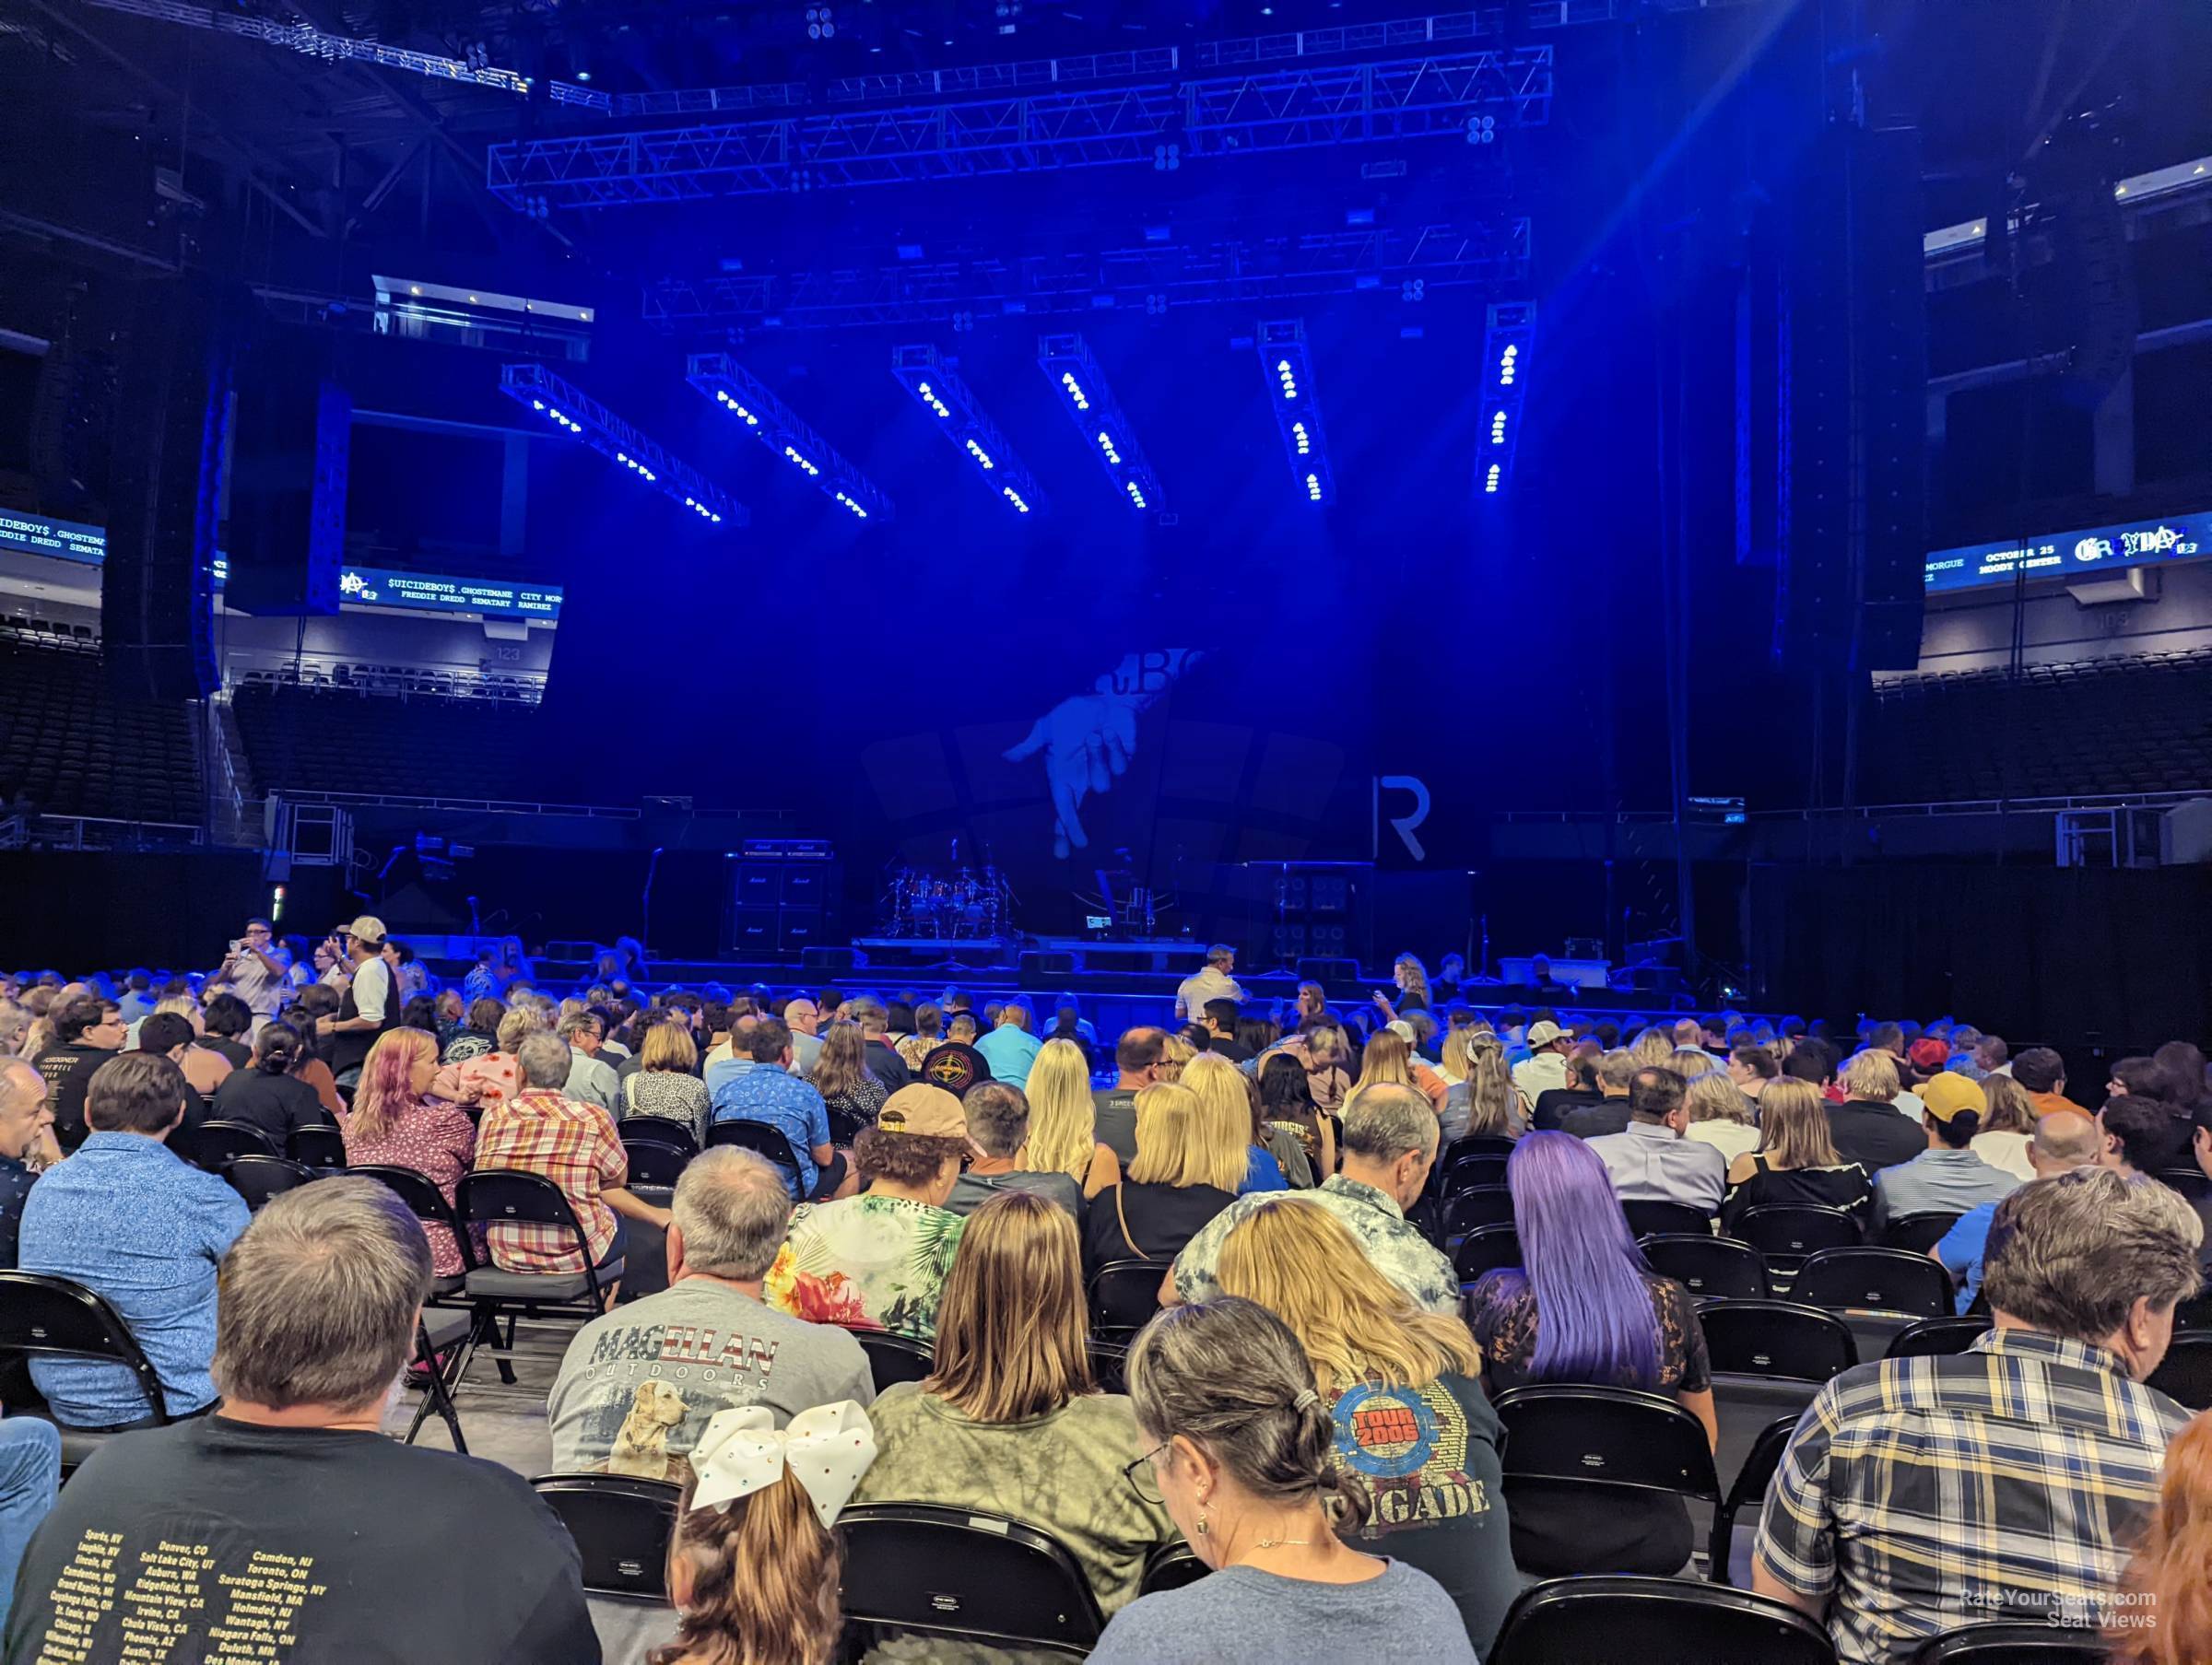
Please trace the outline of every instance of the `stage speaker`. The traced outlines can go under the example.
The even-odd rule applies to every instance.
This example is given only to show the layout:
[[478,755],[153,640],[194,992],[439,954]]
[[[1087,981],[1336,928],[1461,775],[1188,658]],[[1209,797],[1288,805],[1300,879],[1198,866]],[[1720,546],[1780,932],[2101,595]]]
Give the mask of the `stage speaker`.
[[1018,972],[1021,977],[1061,977],[1072,974],[1074,970],[1074,955],[1065,951],[1033,951],[1021,954],[1018,960]]
[[730,949],[733,955],[745,958],[773,958],[779,948],[781,910],[773,907],[764,908],[739,908],[733,910]]
[[1346,958],[1306,957],[1296,961],[1296,974],[1300,980],[1317,982],[1326,986],[1333,982],[1355,982],[1361,979],[1357,961]]
[[203,698],[218,686],[211,627],[211,599],[222,462],[229,432],[236,304],[208,280],[190,276],[146,283],[137,292],[118,369],[106,548],[101,575],[101,626],[110,681],[124,696],[167,702]]
[[801,954],[816,943],[821,935],[823,925],[821,909],[795,909],[785,907],[779,911],[778,948],[783,955]]
[[1912,128],[1870,129],[1839,123],[1818,138],[1787,210],[1791,217],[1783,273],[1784,478],[1776,507],[1781,540],[1778,645],[1798,661],[1850,670],[1913,669],[1919,659],[1925,556],[1926,315],[1918,134]]
[[840,947],[816,944],[805,947],[801,952],[800,962],[803,969],[847,974],[858,968],[858,952],[851,947]]
[[239,378],[227,524],[226,606],[249,614],[335,616],[340,606],[352,406],[347,392],[326,374],[331,350],[325,334],[265,332],[243,361]]

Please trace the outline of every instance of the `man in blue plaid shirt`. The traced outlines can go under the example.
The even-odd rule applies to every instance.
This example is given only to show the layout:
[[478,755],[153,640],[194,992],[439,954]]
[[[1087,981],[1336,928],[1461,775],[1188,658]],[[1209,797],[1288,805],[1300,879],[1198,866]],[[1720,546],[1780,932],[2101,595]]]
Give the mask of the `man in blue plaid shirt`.
[[2163,1185],[2099,1167],[2081,1169],[2023,1186],[1997,1205],[1983,1279],[1994,1323],[1963,1355],[1888,1359],[1847,1371],[1825,1385],[1799,1422],[1768,1495],[1758,1538],[1752,1588],[1826,1622],[1841,1665],[1903,1665],[1924,1639],[1966,1624],[2005,1618],[2096,1624],[2144,1519],[2157,1506],[2165,1448],[2191,1413],[2143,1382],[2167,1353],[2176,1302],[2197,1290],[2201,1223],[2184,1200]]

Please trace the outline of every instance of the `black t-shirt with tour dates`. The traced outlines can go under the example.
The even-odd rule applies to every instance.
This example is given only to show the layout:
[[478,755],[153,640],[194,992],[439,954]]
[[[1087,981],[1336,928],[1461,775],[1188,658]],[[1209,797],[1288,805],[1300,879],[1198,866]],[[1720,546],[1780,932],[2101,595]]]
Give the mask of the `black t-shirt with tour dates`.
[[484,1460],[405,1446],[380,1434],[321,1429],[272,1429],[227,1421],[219,1415],[110,1438],[76,1473],[29,1544],[5,1635],[6,1665],[98,1665],[130,1659],[292,1665],[599,1665],[601,1651],[581,1589],[579,1554],[560,1523],[517,1474]]

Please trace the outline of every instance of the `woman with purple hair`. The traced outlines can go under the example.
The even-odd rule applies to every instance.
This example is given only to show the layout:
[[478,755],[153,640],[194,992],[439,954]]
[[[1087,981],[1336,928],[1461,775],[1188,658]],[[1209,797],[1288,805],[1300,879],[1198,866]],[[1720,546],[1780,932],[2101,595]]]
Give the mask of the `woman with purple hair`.
[[[1469,1296],[1468,1321],[1483,1357],[1482,1382],[1489,1396],[1529,1383],[1578,1384],[1636,1389],[1674,1398],[1700,1418],[1712,1443],[1718,1439],[1705,1343],[1691,1299],[1682,1285],[1652,1273],[1637,1248],[1605,1167],[1583,1141],[1566,1132],[1525,1134],[1516,1144],[1506,1168],[1524,1266],[1487,1274]],[[1514,1488],[1511,1517],[1513,1560],[1522,1572],[1545,1577],[1594,1573],[1675,1574],[1688,1561],[1693,1541],[1685,1506],[1677,1495],[1622,1491],[1595,1503],[1590,1487],[1564,1483],[1520,1483]]]

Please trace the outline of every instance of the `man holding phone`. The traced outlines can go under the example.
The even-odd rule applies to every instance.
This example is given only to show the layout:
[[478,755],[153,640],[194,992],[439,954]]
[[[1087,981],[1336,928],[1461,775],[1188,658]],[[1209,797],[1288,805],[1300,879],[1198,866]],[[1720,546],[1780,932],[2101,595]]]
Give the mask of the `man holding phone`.
[[254,1033],[279,1013],[287,990],[287,976],[291,957],[275,937],[271,921],[258,917],[248,920],[241,938],[231,941],[224,963],[206,979],[210,991],[226,985],[246,1003],[254,1014]]

